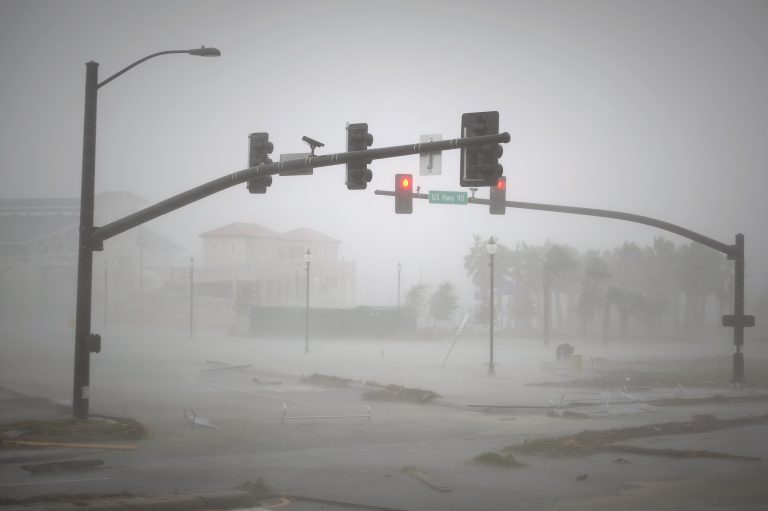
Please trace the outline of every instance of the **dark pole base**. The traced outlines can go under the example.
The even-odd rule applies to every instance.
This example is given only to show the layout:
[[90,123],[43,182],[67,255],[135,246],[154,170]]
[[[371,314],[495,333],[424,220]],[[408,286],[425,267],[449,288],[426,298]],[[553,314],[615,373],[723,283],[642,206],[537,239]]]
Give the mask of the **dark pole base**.
[[744,353],[733,353],[733,374],[732,383],[744,383]]

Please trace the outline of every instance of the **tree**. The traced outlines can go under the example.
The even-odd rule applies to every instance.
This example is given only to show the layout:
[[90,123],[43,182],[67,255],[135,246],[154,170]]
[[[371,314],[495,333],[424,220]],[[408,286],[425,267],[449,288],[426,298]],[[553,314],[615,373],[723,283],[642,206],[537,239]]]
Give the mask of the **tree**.
[[425,312],[429,290],[428,284],[424,283],[417,283],[406,291],[405,302],[405,306],[414,309],[418,317],[422,316]]
[[553,290],[556,292],[556,304],[559,322],[562,326],[562,312],[561,312],[559,296],[556,291],[556,282],[557,278],[571,272],[576,269],[577,265],[576,253],[574,249],[566,245],[553,244],[545,253],[542,267],[544,312],[543,324],[544,341],[545,345],[549,345],[550,329],[550,302]]
[[581,321],[582,340],[586,339],[587,330],[596,309],[597,309],[601,292],[600,288],[603,282],[612,276],[609,270],[607,263],[601,258],[597,252],[593,250],[588,250],[583,257],[584,263],[584,274],[581,292],[579,296],[578,307],[579,316]]
[[[487,241],[482,239],[479,235],[474,235],[472,245],[464,258],[464,266],[468,276],[472,279],[475,289],[474,295],[477,302],[474,313],[475,320],[486,321],[488,317],[488,310],[490,302],[490,259],[486,249]],[[495,287],[500,290],[503,282],[510,280],[513,256],[511,250],[497,241],[497,249],[494,259]],[[500,300],[495,302],[495,313],[499,312]]]
[[443,321],[451,319],[458,308],[458,297],[456,293],[454,285],[450,281],[446,281],[441,283],[432,295],[430,301],[430,314],[435,322],[439,320]]

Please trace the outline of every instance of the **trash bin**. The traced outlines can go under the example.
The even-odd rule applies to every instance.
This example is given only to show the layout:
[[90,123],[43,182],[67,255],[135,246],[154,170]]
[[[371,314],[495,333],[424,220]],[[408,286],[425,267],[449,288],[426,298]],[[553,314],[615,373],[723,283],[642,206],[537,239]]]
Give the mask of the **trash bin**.
[[570,366],[572,371],[580,373],[582,369],[582,355],[573,354],[569,356]]

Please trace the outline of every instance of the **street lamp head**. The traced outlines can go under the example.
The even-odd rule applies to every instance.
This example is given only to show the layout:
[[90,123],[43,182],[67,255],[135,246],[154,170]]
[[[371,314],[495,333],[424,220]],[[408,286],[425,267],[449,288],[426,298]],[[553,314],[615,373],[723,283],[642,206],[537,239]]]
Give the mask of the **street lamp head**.
[[312,255],[310,249],[308,248],[305,253],[304,256],[305,262],[309,263],[311,261]]
[[214,48],[208,48],[202,45],[201,48],[188,50],[186,53],[196,56],[217,57],[221,55],[220,49]]
[[494,237],[492,236],[491,236],[486,246],[487,251],[489,255],[493,255],[496,253],[497,249],[497,245]]
[[399,262],[398,261],[397,267],[398,271],[401,271],[402,269],[402,264]]

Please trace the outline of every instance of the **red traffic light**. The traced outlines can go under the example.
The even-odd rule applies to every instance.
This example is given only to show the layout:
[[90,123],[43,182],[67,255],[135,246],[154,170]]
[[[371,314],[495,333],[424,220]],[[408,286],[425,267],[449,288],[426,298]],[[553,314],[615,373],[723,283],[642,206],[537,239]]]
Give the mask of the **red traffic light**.
[[411,214],[413,208],[412,204],[413,200],[413,178],[412,174],[395,174],[395,212],[398,214]]
[[504,178],[499,178],[497,181],[496,188],[500,190],[505,190],[506,186],[506,179]]

